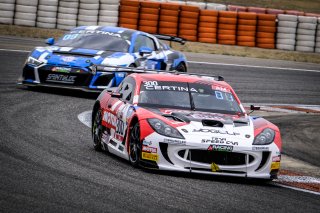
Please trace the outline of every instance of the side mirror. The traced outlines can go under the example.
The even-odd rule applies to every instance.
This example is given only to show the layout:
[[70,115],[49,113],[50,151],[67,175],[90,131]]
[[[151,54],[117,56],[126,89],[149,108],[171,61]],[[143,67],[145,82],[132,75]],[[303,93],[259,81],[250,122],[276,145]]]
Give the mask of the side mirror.
[[122,94],[121,93],[113,92],[111,93],[111,97],[116,98],[122,98]]
[[247,114],[250,114],[256,110],[260,110],[261,107],[253,106],[255,105],[250,105],[250,109],[251,111]]
[[144,47],[140,47],[139,52],[140,55],[143,56],[152,54],[152,50],[153,51],[151,48],[143,46]]
[[46,44],[51,45],[55,44],[54,43],[54,38],[49,38],[46,40]]
[[255,105],[250,105],[250,110],[255,111],[256,110],[260,110],[260,107],[254,106]]

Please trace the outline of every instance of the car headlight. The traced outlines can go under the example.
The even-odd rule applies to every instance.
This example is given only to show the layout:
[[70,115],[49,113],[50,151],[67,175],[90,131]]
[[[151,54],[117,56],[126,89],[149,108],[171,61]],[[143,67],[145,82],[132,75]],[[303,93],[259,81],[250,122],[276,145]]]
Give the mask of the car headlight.
[[183,135],[176,129],[168,125],[162,121],[158,119],[147,119],[148,122],[155,131],[160,134],[169,137],[177,138],[181,139],[184,139]]
[[266,145],[271,144],[274,140],[275,135],[275,131],[269,128],[267,128],[263,130],[260,134],[256,136],[254,140],[253,145]]
[[43,62],[40,61],[30,56],[29,56],[27,60],[27,64],[33,65],[34,66],[38,66],[42,64]]

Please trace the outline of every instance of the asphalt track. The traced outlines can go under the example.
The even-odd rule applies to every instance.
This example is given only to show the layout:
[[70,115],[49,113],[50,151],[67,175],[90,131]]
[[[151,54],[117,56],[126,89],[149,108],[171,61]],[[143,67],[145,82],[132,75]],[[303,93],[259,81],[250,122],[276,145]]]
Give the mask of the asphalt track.
[[[90,130],[78,120],[77,115],[92,108],[95,96],[77,92],[47,89],[39,90],[30,90],[17,87],[15,83],[21,73],[21,68],[27,56],[27,52],[0,51],[1,68],[0,73],[0,138],[0,212],[162,212],[214,212],[218,211],[229,212],[320,212],[319,195],[296,191],[266,183],[262,183],[250,180],[172,173],[155,172],[132,168],[128,163],[116,157],[93,151]],[[190,70],[205,73],[217,71],[234,87],[243,102],[252,103],[266,103],[319,104],[320,96],[320,73],[273,69],[237,68],[227,66],[190,64]],[[29,48],[36,43],[21,39],[17,39],[11,42],[16,44],[13,49],[18,49],[22,46]],[[4,42],[0,39],[0,48],[6,49],[11,40]],[[305,64],[304,69],[314,65]],[[281,118],[273,118],[281,123]],[[316,119],[311,122],[318,123]],[[313,158],[319,158],[316,154]]]

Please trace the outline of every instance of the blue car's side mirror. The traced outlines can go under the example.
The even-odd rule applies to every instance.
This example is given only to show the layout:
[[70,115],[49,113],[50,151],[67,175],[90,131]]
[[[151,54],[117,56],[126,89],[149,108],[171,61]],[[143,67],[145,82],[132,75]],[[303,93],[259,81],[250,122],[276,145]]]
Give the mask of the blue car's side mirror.
[[151,54],[153,50],[152,49],[148,47],[143,46],[139,48],[139,54],[142,56],[146,55],[150,55]]
[[54,43],[54,38],[49,38],[46,40],[46,44],[51,45],[55,44]]

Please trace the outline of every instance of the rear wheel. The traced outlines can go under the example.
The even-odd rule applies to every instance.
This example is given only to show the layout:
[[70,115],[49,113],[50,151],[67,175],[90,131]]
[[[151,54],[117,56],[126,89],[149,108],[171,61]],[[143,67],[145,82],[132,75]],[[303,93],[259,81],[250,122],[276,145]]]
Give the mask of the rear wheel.
[[138,167],[140,160],[141,150],[140,133],[140,128],[139,123],[136,123],[131,130],[130,137],[130,141],[129,158],[130,162],[134,167]]
[[101,151],[102,149],[102,142],[101,144],[102,138],[102,128],[103,130],[102,123],[102,114],[101,109],[98,109],[94,117],[94,120],[92,124],[92,128],[93,142],[94,149],[97,151]]
[[181,63],[176,67],[175,71],[176,70],[179,72],[187,72],[186,66],[182,63]]

